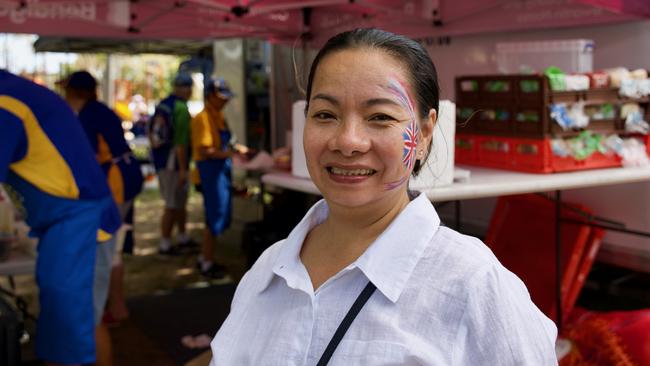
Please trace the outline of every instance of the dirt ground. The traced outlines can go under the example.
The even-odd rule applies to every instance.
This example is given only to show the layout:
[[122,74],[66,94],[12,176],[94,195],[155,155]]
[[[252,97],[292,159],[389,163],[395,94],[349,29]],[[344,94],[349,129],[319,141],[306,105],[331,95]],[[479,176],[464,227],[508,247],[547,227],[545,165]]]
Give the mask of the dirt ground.
[[[135,230],[134,235],[135,245],[134,254],[124,256],[125,272],[125,291],[128,297],[175,289],[196,285],[203,280],[196,268],[197,254],[193,253],[172,257],[159,255],[157,251],[160,238],[160,228],[159,219],[163,208],[163,204],[156,191],[150,190],[140,195],[135,207]],[[236,195],[234,202],[232,226],[217,239],[216,260],[225,265],[232,280],[239,281],[245,270],[245,259],[241,250],[241,235],[245,222],[257,220],[258,210],[258,205],[255,199]],[[189,197],[188,210],[187,231],[193,240],[200,244],[204,227],[202,195],[194,193]]]
[[[207,286],[211,283],[222,283],[225,281],[206,281],[198,272],[196,265],[197,253],[189,253],[179,256],[169,257],[156,254],[160,237],[159,217],[163,204],[156,191],[146,191],[140,196],[135,209],[135,226],[134,239],[136,244],[133,255],[124,256],[125,272],[125,293],[127,297],[133,297],[191,287]],[[233,202],[233,219],[231,227],[217,240],[216,261],[226,266],[230,281],[238,282],[245,272],[245,258],[241,249],[242,232],[245,222],[257,220],[260,209],[254,197],[236,196]],[[171,365],[175,364],[159,346],[151,341],[133,322],[127,320],[118,326],[110,328],[114,346],[115,365]],[[195,193],[190,196],[188,204],[188,215],[187,230],[194,241],[200,243],[204,226],[203,219],[203,204],[201,195]]]

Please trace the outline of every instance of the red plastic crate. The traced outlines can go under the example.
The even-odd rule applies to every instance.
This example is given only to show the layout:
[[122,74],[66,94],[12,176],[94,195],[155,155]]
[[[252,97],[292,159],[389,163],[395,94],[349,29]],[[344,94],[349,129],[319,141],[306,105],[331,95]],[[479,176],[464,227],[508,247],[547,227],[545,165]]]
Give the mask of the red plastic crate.
[[541,75],[468,75],[455,78],[457,114],[457,131],[461,133],[508,136],[530,138],[541,138],[555,136],[575,135],[579,130],[564,131],[549,115],[551,104],[560,103],[572,104],[581,101],[592,107],[599,107],[605,104],[611,104],[615,110],[615,117],[611,119],[594,120],[590,121],[589,130],[607,133],[621,133],[624,129],[624,122],[620,117],[620,109],[622,104],[627,102],[648,103],[648,98],[627,99],[621,98],[615,88],[598,88],[580,91],[552,91],[548,77]]
[[574,308],[575,304],[584,285],[594,262],[601,244],[602,240],[605,235],[605,230],[600,228],[592,227],[591,232],[584,249],[574,278],[566,296],[563,300],[563,303],[568,311],[567,312]]
[[621,166],[621,161],[619,157],[613,154],[604,154],[596,152],[584,160],[577,160],[572,157],[560,157],[553,154],[551,148],[551,140],[547,138],[542,139],[514,138],[495,136],[460,134],[456,134],[456,141],[463,141],[463,145],[469,147],[460,153],[456,149],[456,163],[481,166],[493,168],[538,173],[549,173]]
[[[533,301],[546,315],[553,319],[557,317],[556,310],[557,298],[555,224],[555,203],[547,198],[532,194],[499,197],[493,214],[485,241],[503,265],[518,276],[526,285]],[[565,315],[569,313],[575,301],[570,295],[577,277],[583,259],[584,251],[590,244],[592,228],[586,224],[562,223],[561,235],[562,239],[561,262],[562,274],[561,278],[562,310]],[[561,210],[562,217],[582,221],[581,215],[565,206]],[[589,210],[583,206],[571,205],[573,207],[588,214]]]
[[471,161],[476,160],[476,156],[477,150],[476,143],[475,139],[471,138],[472,137],[465,138],[462,136],[458,136],[455,140],[455,153],[456,159]]

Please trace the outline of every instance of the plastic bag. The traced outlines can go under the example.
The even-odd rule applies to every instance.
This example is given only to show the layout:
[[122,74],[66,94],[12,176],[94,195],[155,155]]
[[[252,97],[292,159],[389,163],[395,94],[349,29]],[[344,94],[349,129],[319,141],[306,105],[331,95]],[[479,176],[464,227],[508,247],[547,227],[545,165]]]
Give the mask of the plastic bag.
[[552,66],[545,69],[544,73],[549,79],[550,86],[553,91],[565,91],[566,89],[565,78],[565,74],[562,70],[554,66]]

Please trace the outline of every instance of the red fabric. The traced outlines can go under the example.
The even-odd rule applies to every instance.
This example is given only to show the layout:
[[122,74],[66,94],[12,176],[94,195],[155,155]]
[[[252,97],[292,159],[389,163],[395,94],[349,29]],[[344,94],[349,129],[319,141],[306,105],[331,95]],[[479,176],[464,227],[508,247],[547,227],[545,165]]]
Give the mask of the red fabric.
[[[499,196],[485,241],[503,265],[522,279],[526,285],[533,301],[551,320],[556,318],[556,301],[555,205],[553,201],[535,194]],[[572,289],[591,230],[589,226],[570,223],[562,223],[562,246],[561,263],[563,275],[561,281],[563,301],[563,313],[568,314],[573,303],[569,304],[569,294]],[[565,207],[562,211],[562,217],[580,220],[580,215]],[[583,211],[588,212],[587,208],[575,206]],[[590,266],[582,270],[588,271]]]
[[613,12],[621,14],[627,14],[650,18],[650,2],[646,0],[578,0],[578,2],[588,5],[604,9]]
[[[567,27],[631,20],[647,14],[648,6],[646,0],[620,0],[616,1],[592,0],[574,1],[570,0],[525,2],[521,1],[483,0],[396,1],[388,0],[345,1],[337,0],[279,0],[251,1],[229,0],[200,0],[184,1],[168,0],[144,1],[67,0],[41,0],[37,1],[0,1],[0,32],[15,33],[35,33],[41,35],[92,38],[135,39],[208,39],[238,37],[257,37],[292,44],[305,32],[309,32],[312,46],[317,47],[335,33],[358,27],[378,27],[435,43],[438,37],[495,32]],[[306,18],[303,8],[310,8],[312,12]]]

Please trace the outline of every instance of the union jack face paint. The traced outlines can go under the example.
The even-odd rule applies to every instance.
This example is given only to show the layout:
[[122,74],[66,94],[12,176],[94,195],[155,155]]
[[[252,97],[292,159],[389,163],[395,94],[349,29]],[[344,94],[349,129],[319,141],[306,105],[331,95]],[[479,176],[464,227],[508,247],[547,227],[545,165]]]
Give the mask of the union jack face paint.
[[402,162],[405,169],[405,173],[403,177],[396,181],[385,184],[386,190],[391,190],[400,186],[408,181],[408,177],[414,165],[416,158],[416,151],[418,143],[419,134],[419,130],[414,106],[403,83],[393,77],[387,85],[387,89],[396,96],[401,105],[407,110],[409,116],[408,123],[402,134],[403,142],[403,153]]
[[405,130],[402,134],[404,142],[403,157],[402,161],[407,171],[409,171],[413,168],[416,156],[416,150],[418,142],[418,138],[419,132],[415,110],[412,102],[404,85],[398,80],[393,79],[389,81],[388,88],[398,99],[407,111],[409,115],[409,122]]
[[413,168],[416,156],[416,150],[418,142],[418,129],[415,121],[412,120],[402,134],[404,141],[403,157],[402,162],[409,172]]
[[402,134],[404,140],[403,155],[402,162],[406,170],[405,175],[397,181],[385,184],[386,190],[391,190],[396,188],[408,181],[408,177],[414,165],[416,158],[416,150],[418,142],[418,128],[415,120],[411,120]]

